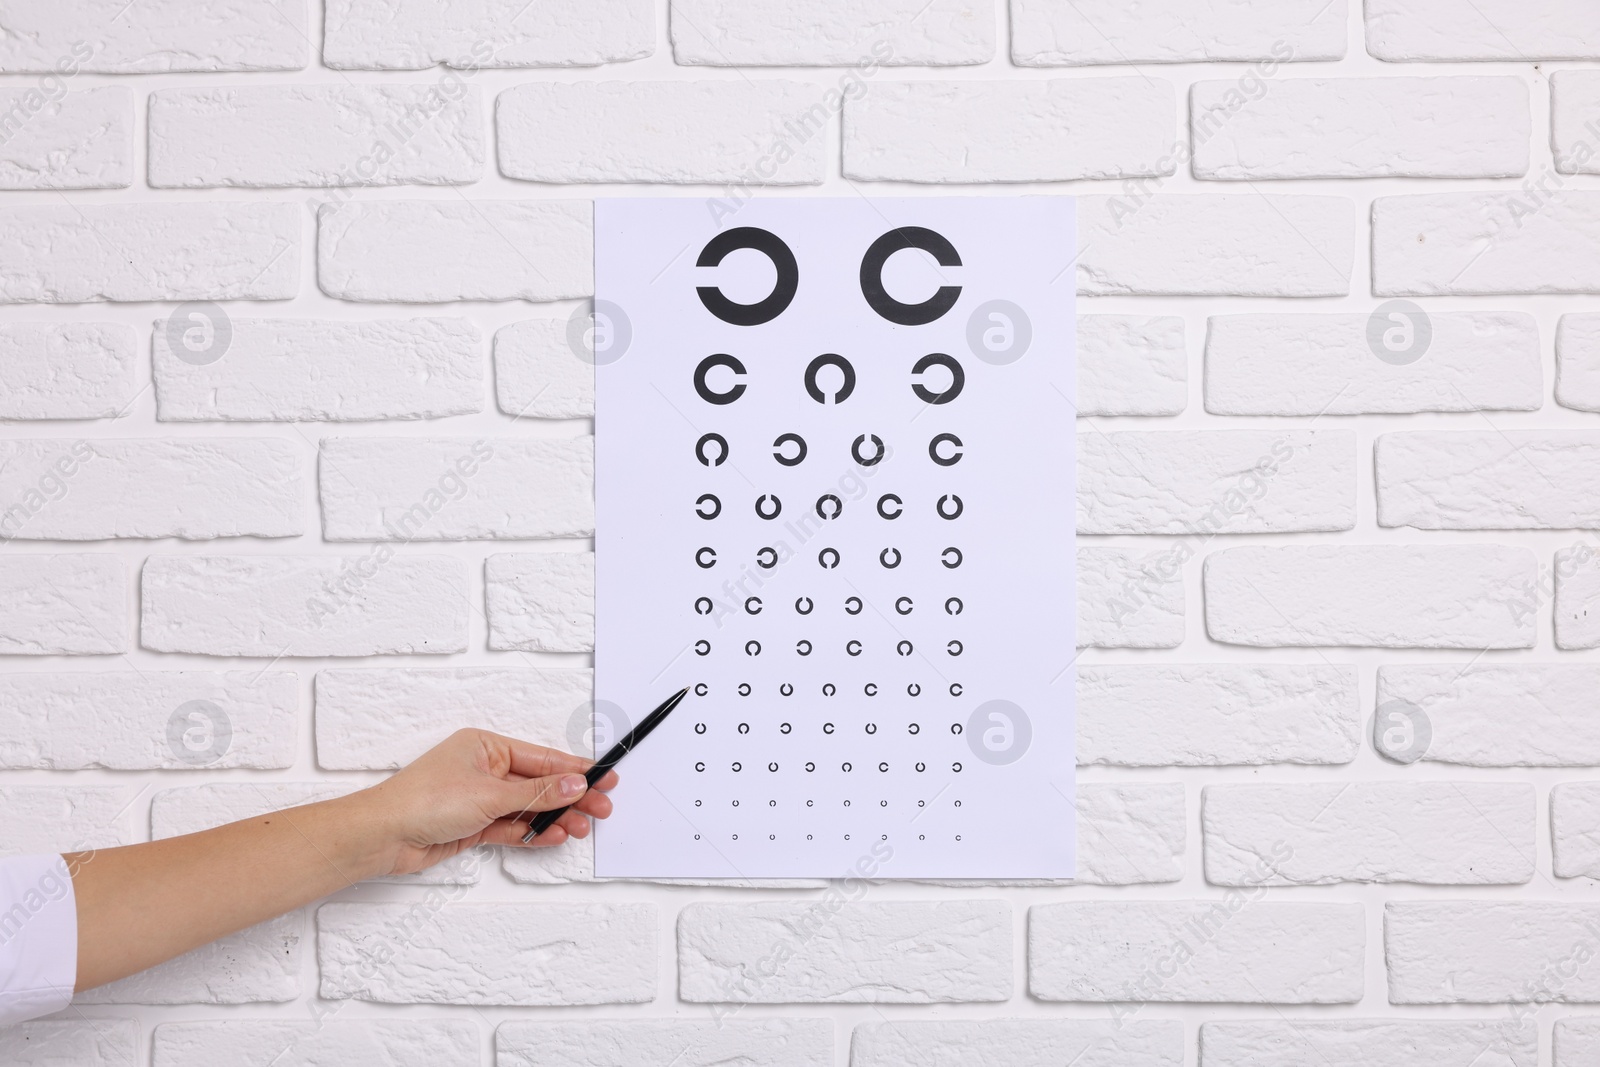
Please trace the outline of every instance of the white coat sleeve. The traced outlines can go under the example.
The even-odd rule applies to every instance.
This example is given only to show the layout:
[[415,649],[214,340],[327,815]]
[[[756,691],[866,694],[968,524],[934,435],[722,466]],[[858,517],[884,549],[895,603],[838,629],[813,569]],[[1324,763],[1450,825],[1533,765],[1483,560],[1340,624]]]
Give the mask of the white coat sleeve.
[[78,929],[74,891],[65,860],[60,855],[0,857],[0,1026],[60,1011],[70,1003],[76,979]]

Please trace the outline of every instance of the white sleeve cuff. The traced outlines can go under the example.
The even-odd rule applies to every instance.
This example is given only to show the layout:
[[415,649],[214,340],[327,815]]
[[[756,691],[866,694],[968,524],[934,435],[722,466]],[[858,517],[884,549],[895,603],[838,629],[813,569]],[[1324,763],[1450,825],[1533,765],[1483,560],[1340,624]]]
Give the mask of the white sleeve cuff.
[[78,928],[74,890],[65,860],[59,855],[0,858],[0,1025],[24,1021],[64,1009],[72,999],[76,978]]

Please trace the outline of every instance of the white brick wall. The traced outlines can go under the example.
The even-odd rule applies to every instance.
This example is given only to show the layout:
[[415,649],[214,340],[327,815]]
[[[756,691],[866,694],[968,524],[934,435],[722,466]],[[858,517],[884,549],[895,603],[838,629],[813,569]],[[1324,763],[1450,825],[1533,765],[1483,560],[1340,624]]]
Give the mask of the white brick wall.
[[[351,86],[261,87],[163,90],[151,94],[149,112],[149,182],[152,187],[415,185],[469,184],[482,176],[485,140],[480,89],[457,83],[460,87],[430,86],[359,87]],[[409,131],[403,143],[385,151],[393,130]]]
[[[232,319],[227,358],[198,363],[174,351],[165,320],[158,320],[152,332],[154,389],[161,421],[351,421],[436,418],[482,411],[484,371],[482,332],[465,318],[394,318],[356,322],[282,319]],[[182,319],[174,332],[182,349]]]
[[132,183],[133,97],[126,87],[109,86],[80,92],[54,91],[47,97],[36,88],[0,89],[0,113],[17,126],[0,147],[0,190],[126,188]]
[[592,838],[541,854],[465,855],[425,875],[369,884],[83,998],[73,1012],[0,1032],[0,1063],[37,1067],[719,1067],[1063,1067],[1586,1067],[1600,1059],[1600,652],[1600,6],[1589,0],[666,0],[16,0],[0,10],[0,853],[145,841],[366,784],[470,724],[565,748],[583,744],[593,667],[592,198],[683,195],[725,213],[752,195],[1079,195],[1078,306],[1078,619],[1078,879],[1073,883],[793,881],[706,885],[594,879]]
[[[500,170],[507,177],[537,182],[610,182],[815,184],[824,179],[827,113],[814,86],[798,81],[761,80],[760,81],[527,83],[501,95],[495,108]],[[772,153],[774,142],[792,141],[791,153]]]
[[469,71],[489,67],[588,66],[643,58],[655,51],[655,21],[649,0],[557,0],[528,7],[517,0],[462,0],[447,9],[434,4],[383,0],[327,0],[322,62],[330,69],[367,70],[419,70],[440,64]]
[[1271,4],[1240,3],[1235,0],[1162,0],[1133,7],[1115,0],[1094,0],[1065,4],[1044,0],[1010,0],[1013,60],[1019,65],[1044,66],[1187,62],[1191,61],[1336,60],[1345,56],[1348,20],[1346,0],[1286,0]]
[[0,417],[19,420],[69,419],[105,419],[118,417],[137,395],[136,338],[134,329],[120,324],[98,322],[64,323],[8,322],[0,325]]
[[833,1062],[833,1026],[826,1020],[732,1019],[715,1022],[688,1021],[508,1022],[496,1029],[496,1063],[502,1067],[711,1067],[725,1063],[758,1062],[776,1067],[823,1067]]
[[1004,1001],[1013,995],[1011,906],[1001,901],[957,900],[936,902],[844,903],[832,907],[827,901],[766,902],[754,904],[692,904],[683,909],[678,918],[678,993],[683,1001],[719,1003],[867,1002],[927,1004],[941,1002]]
[[[1191,129],[1194,145],[1194,173],[1197,178],[1220,180],[1387,177],[1520,177],[1528,168],[1530,124],[1528,87],[1516,78],[1365,78],[1345,79],[1284,79],[1252,107],[1234,107],[1234,80],[1198,82],[1191,91]],[[1318,131],[1314,138],[1304,136],[1307,129]]]
[[153,203],[0,206],[0,226],[9,238],[0,249],[0,304],[77,303],[89,301],[280,300],[294,298],[299,286],[300,213],[289,203],[196,202],[191,204]]
[[314,1023],[232,1020],[225,1022],[167,1022],[154,1029],[154,1067],[211,1067],[219,1063],[290,1067],[327,1063],[348,1064],[357,1067],[472,1067],[478,1063],[480,1037],[476,1023],[466,1020],[415,1021],[390,1019],[379,1022],[334,1019]]
[[536,1005],[618,1004],[654,1000],[656,992],[656,908],[642,904],[429,904],[331,903],[317,909],[317,952],[323,997],[401,1004]]
[[1490,1021],[1435,1022],[1405,1020],[1206,1022],[1199,1029],[1204,1064],[1250,1064],[1262,1067],[1283,1067],[1304,1062],[1308,1054],[1316,1061],[1360,1066],[1388,1063],[1429,1064],[1438,1067],[1467,1067],[1488,1062],[1514,1067],[1535,1067],[1539,1062],[1538,1028],[1531,1020],[1519,1024],[1509,1018]]
[[1283,903],[1253,899],[1236,889],[1216,900],[1166,900],[1159,902],[1095,902],[1034,905],[1028,927],[1029,991],[1046,1001],[1098,1002],[1228,1002],[1294,1004],[1337,1004],[1358,1002],[1363,994],[1364,920],[1360,903]]
[[[1531,315],[1512,313],[1431,314],[1425,360],[1398,365],[1375,358],[1368,340],[1369,314],[1288,314],[1216,315],[1209,320],[1205,348],[1205,405],[1208,412],[1221,415],[1335,415],[1490,410],[1538,410],[1543,399],[1539,325]],[[1581,339],[1574,339],[1569,389],[1576,396],[1586,396]],[[1393,338],[1402,349],[1418,342],[1414,332],[1408,342],[1403,332]],[[1600,369],[1597,365],[1594,379],[1595,403],[1600,403]],[[1392,329],[1397,325],[1385,317],[1379,324]],[[1563,398],[1570,407],[1583,405]]]
[[1494,294],[1580,294],[1600,291],[1600,190],[1557,191],[1530,200],[1519,193],[1445,193],[1380,197],[1372,205],[1373,293],[1382,296],[1428,296]]
[[113,1067],[138,1062],[140,1039],[140,1024],[133,1018],[113,1018],[98,1015],[89,1019],[35,1021],[0,1030],[0,1053],[8,1064],[15,1064],[19,1067]]
[[1158,162],[1173,141],[1174,93],[1170,82],[1148,78],[1109,78],[1027,82],[914,82],[881,84],[845,105],[843,131],[845,176],[862,180],[960,183],[1044,181],[1170,175],[1173,164]]

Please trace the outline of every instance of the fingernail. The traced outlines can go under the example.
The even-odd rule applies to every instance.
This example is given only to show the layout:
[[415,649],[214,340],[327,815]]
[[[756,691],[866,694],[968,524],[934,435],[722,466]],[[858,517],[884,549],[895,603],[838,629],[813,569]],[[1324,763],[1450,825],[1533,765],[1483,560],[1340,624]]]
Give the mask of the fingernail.
[[560,779],[559,787],[562,797],[575,797],[584,791],[587,787],[586,779],[580,775],[565,775]]

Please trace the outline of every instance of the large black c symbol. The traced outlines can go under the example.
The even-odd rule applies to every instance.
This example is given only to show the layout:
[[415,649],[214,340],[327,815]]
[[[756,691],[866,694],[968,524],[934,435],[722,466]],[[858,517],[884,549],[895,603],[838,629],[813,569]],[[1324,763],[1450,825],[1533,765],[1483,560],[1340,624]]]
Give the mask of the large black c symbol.
[[768,322],[780,315],[792,301],[798,288],[798,267],[793,253],[781,239],[769,231],[753,227],[738,227],[719,234],[705,245],[696,263],[696,267],[716,267],[731,251],[748,248],[761,252],[773,263],[777,275],[773,292],[755,304],[740,304],[728,299],[717,286],[701,286],[696,288],[701,302],[716,317],[732,325],[753,326]]
[[960,257],[953,245],[939,233],[922,227],[904,227],[887,232],[872,243],[863,258],[860,270],[860,284],[864,297],[875,312],[888,321],[901,325],[923,325],[937,320],[953,307],[961,292],[961,286],[942,286],[927,300],[918,304],[904,304],[891,297],[884,288],[882,280],[883,267],[891,254],[913,247],[930,253],[941,267],[962,266]]

